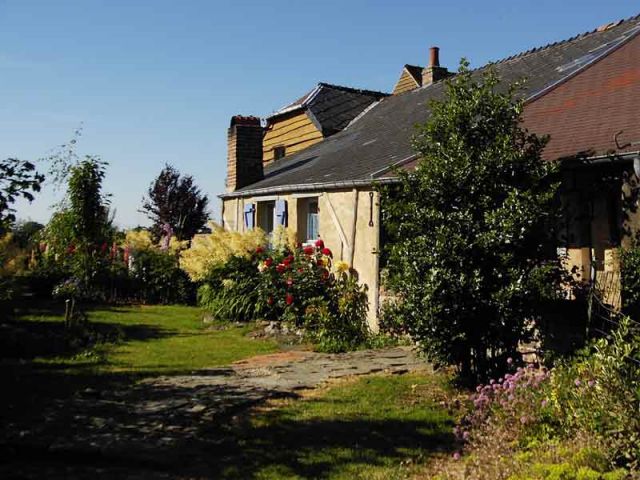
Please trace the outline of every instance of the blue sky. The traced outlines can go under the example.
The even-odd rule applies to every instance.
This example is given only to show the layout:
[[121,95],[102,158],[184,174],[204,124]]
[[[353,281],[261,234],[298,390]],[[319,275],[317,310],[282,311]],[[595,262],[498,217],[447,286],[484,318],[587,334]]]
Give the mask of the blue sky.
[[[123,227],[145,224],[145,217],[137,211],[148,186],[166,162],[195,177],[197,183],[211,197],[213,218],[219,215],[219,201],[215,196],[224,190],[226,151],[226,129],[233,114],[266,115],[306,92],[319,81],[390,92],[404,63],[426,64],[430,45],[439,45],[441,64],[454,69],[463,55],[475,66],[592,29],[604,23],[640,13],[640,7],[627,0],[448,1],[388,0],[259,1],[141,0],[0,0],[0,158],[16,157],[35,161],[71,138],[75,129],[84,125],[78,153],[98,155],[110,164],[104,187],[111,195],[117,223]],[[18,217],[46,222],[59,195],[48,186],[32,204],[19,203]]]

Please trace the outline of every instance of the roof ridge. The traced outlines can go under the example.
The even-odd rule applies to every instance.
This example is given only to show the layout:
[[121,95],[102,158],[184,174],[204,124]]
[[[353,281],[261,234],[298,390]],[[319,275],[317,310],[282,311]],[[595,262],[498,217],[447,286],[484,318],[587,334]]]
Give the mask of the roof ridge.
[[488,62],[480,68],[483,68],[490,65],[495,65],[503,63],[535,53],[546,49],[577,40],[596,33],[600,33],[609,29],[609,28],[613,28],[625,23],[640,19],[640,14],[636,14],[636,15],[623,19],[607,23],[594,29],[574,35],[572,37],[529,49],[495,61]]
[[337,85],[325,82],[319,82],[317,86],[325,87],[356,93],[367,95],[383,97],[391,95],[389,93],[371,90],[365,89],[360,89],[352,87]]

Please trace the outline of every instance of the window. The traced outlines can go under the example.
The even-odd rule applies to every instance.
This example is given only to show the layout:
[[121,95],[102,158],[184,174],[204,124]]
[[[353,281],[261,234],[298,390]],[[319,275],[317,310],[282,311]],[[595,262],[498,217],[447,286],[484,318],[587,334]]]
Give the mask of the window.
[[306,234],[307,240],[314,240],[319,238],[319,217],[318,200],[311,200],[308,202],[307,215],[307,223]]
[[257,226],[270,235],[276,226],[281,225],[286,228],[288,221],[287,202],[284,200],[278,200],[274,201],[259,201],[257,204],[257,212],[256,219]]
[[262,202],[258,202],[257,215],[257,226],[268,234],[272,234],[274,227],[274,217],[275,201],[264,201]]
[[319,214],[319,197],[315,196],[310,196],[297,199],[297,222],[295,226],[297,233],[297,240],[302,243],[314,241],[320,237]]
[[284,146],[278,146],[274,147],[274,160],[278,160],[282,158],[286,155],[286,147]]

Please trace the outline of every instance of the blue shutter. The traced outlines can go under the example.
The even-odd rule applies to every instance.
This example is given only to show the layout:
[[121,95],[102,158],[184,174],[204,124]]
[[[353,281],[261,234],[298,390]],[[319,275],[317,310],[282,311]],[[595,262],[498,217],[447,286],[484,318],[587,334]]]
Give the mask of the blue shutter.
[[274,215],[274,225],[280,225],[284,227],[288,226],[287,225],[287,218],[288,214],[287,207],[287,202],[284,200],[278,200],[275,202]]
[[244,209],[244,217],[245,227],[248,229],[253,229],[255,225],[255,204],[245,204]]

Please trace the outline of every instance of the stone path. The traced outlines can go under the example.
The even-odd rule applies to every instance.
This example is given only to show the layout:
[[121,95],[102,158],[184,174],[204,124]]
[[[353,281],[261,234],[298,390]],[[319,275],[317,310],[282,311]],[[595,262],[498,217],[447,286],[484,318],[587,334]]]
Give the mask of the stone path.
[[[4,455],[21,457],[28,453],[33,458],[83,460],[91,466],[86,477],[101,478],[95,463],[132,465],[137,468],[157,470],[153,478],[164,478],[158,475],[164,465],[177,461],[197,461],[198,449],[188,447],[204,441],[216,442],[215,435],[207,434],[228,422],[238,421],[243,411],[271,399],[297,396],[299,391],[316,387],[332,379],[383,372],[398,374],[425,369],[427,364],[406,347],[361,351],[335,355],[296,351],[255,357],[226,367],[197,371],[190,375],[170,376],[147,379],[125,389],[108,391],[84,390],[69,400],[54,403],[44,412],[40,423],[26,433],[11,425],[3,431]],[[18,478],[41,478],[42,470],[31,475],[28,467]],[[73,477],[84,478],[81,472],[74,470]],[[110,478],[114,473],[111,468],[104,478]],[[136,478],[128,469],[126,478]],[[0,466],[0,476],[6,478]]]

